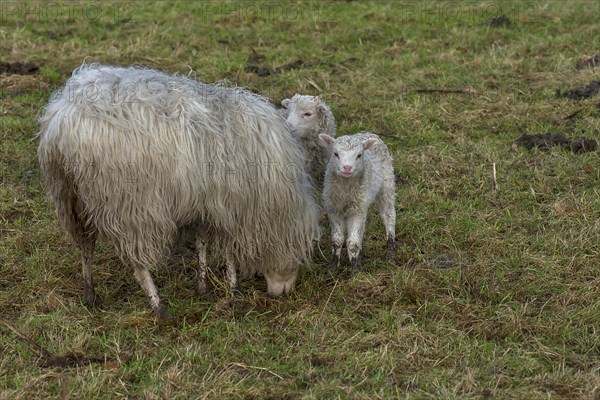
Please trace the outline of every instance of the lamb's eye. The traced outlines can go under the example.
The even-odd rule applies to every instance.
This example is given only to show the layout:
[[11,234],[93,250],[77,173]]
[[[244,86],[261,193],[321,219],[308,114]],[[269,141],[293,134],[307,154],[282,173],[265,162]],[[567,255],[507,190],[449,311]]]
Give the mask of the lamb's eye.
[[335,157],[338,158],[339,158],[339,154],[338,153],[334,153]]
[[303,115],[307,117],[313,116],[312,115],[312,113],[310,112],[305,112]]
[[358,154],[357,159],[361,158],[362,154]]

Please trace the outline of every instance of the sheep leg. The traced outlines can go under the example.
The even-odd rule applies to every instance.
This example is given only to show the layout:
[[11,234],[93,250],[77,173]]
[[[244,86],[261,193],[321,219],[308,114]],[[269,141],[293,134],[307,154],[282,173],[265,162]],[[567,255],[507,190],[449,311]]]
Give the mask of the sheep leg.
[[150,304],[153,314],[157,317],[164,320],[170,320],[172,317],[168,310],[161,302],[156,287],[150,274],[147,268],[137,264],[134,268],[134,275],[145,294]]
[[334,276],[337,274],[340,266],[341,252],[342,247],[344,242],[344,227],[343,220],[337,216],[331,213],[328,213],[330,221],[331,228],[332,250],[332,262],[329,269],[328,268],[327,274]]
[[392,187],[388,185],[384,187],[381,195],[377,200],[380,216],[384,225],[386,230],[387,250],[388,259],[395,260],[397,255],[396,249],[395,238],[396,213],[395,208],[395,189],[392,183]]
[[351,271],[352,275],[356,275],[358,273],[361,266],[362,254],[361,256],[362,242],[366,220],[366,215],[362,215],[361,214],[350,216],[347,220],[348,236],[347,243],[346,241],[348,255],[351,265]]
[[228,253],[225,258],[226,266],[226,277],[230,291],[234,296],[238,297],[242,296],[242,292],[240,291],[238,282],[236,265],[232,256]]
[[199,295],[206,300],[210,300],[212,296],[211,291],[208,285],[207,272],[207,246],[205,241],[199,238],[196,241],[196,246],[198,254],[197,282],[197,290]]
[[83,303],[87,308],[91,308],[95,305],[96,299],[92,275],[92,258],[95,245],[95,241],[97,236],[97,231],[93,230],[92,232],[80,236],[81,262],[82,260],[83,290]]
[[83,205],[77,198],[73,191],[63,198],[64,203],[60,203],[66,211],[63,215],[64,221],[67,229],[74,239],[81,251],[81,257],[83,284],[83,303],[88,308],[93,308],[96,302],[96,298],[92,275],[92,261],[96,238],[98,233],[94,226],[87,223],[83,215]]

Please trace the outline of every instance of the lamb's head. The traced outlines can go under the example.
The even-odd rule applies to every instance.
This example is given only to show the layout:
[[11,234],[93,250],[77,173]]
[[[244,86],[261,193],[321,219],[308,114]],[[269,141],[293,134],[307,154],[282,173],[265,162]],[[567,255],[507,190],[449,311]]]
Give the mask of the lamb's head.
[[281,102],[282,106],[288,109],[287,119],[287,123],[292,134],[297,137],[301,137],[305,138],[315,136],[319,133],[320,127],[326,117],[328,109],[327,105],[317,96],[312,96],[296,94],[290,99],[285,99]]
[[333,138],[325,134],[319,134],[319,140],[323,145],[328,147],[330,152],[330,158],[329,162],[332,166],[334,172],[338,175],[345,177],[351,177],[361,175],[364,168],[364,152],[377,143],[377,139],[372,138],[361,141],[350,136],[346,136],[338,138]]
[[298,271],[298,267],[291,268],[281,271],[273,271],[264,273],[267,283],[267,288],[269,295],[277,297],[283,294],[289,294],[293,288],[297,279]]

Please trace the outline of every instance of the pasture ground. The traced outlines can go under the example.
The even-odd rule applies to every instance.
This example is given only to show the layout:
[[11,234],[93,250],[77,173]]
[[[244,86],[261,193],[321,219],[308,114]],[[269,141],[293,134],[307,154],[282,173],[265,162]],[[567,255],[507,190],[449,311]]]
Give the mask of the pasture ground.
[[[0,394],[0,399],[64,398],[351,399],[600,399],[600,165],[597,151],[579,154],[560,148],[529,151],[514,144],[523,133],[559,133],[572,140],[584,136],[600,141],[600,96],[579,100],[555,97],[555,91],[585,86],[599,77],[599,69],[575,66],[599,53],[600,13],[597,1],[539,1],[528,2],[494,1],[421,2],[347,1],[333,2],[105,2],[0,2],[0,62],[29,62],[41,67],[32,74],[0,74]],[[163,326],[149,315],[145,298],[131,273],[107,244],[98,244],[94,263],[96,287],[102,307],[89,311],[81,304],[82,282],[78,252],[59,227],[52,205],[44,194],[36,154],[37,113],[83,59],[117,65],[137,64],[185,74],[192,68],[205,83],[225,79],[279,100],[297,93],[322,94],[336,115],[339,135],[368,130],[381,134],[393,153],[398,174],[397,225],[399,256],[396,263],[385,261],[384,229],[373,211],[365,235],[363,272],[351,279],[329,280],[322,277],[329,254],[327,243],[301,273],[298,287],[288,299],[269,299],[262,279],[243,280],[244,298],[228,298],[217,263],[213,262],[216,301],[203,301],[194,293],[194,257],[175,256],[153,276],[177,321]],[[496,163],[498,190],[492,190],[492,163]],[[34,340],[47,354],[15,333]]]

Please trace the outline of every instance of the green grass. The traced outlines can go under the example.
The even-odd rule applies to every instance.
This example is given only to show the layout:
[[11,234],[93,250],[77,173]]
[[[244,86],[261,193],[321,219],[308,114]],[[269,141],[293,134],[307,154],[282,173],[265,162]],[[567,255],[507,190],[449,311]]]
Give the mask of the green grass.
[[[55,3],[1,3],[0,61],[34,62],[42,66],[34,76],[0,75],[0,318],[56,356],[107,358],[107,362],[68,368],[46,367],[37,350],[0,323],[0,399],[62,398],[355,399],[397,398],[432,399],[600,399],[600,165],[597,152],[576,155],[563,150],[527,151],[513,144],[522,133],[561,133],[572,139],[584,135],[600,141],[600,96],[582,101],[556,99],[555,90],[583,86],[600,77],[600,70],[575,70],[575,63],[598,53],[600,7],[593,1],[541,1],[527,2],[301,2]],[[203,81],[228,80],[259,91],[278,101],[295,93],[322,94],[335,112],[339,135],[365,130],[381,133],[394,155],[395,168],[406,181],[397,188],[399,259],[395,264],[385,260],[384,231],[374,212],[369,220],[364,245],[364,271],[355,278],[329,282],[322,277],[326,262],[318,251],[312,265],[302,270],[298,287],[288,299],[270,299],[260,278],[243,281],[244,298],[228,298],[220,272],[215,271],[216,301],[201,301],[194,292],[193,257],[176,261],[154,273],[159,290],[177,319],[173,325],[161,325],[150,316],[140,288],[110,246],[100,243],[93,263],[101,309],[88,311],[81,303],[82,283],[78,252],[58,226],[52,205],[44,194],[37,162],[36,115],[56,89],[83,60],[114,64],[138,64],[186,74],[191,67]],[[357,58],[334,70],[323,63],[262,77],[244,69],[253,50],[265,56],[264,66],[279,66],[296,60],[336,62]],[[415,88],[469,89],[465,94],[417,94]],[[504,13],[513,23],[493,29],[488,21]],[[492,162],[497,164],[499,191],[491,191]]]

